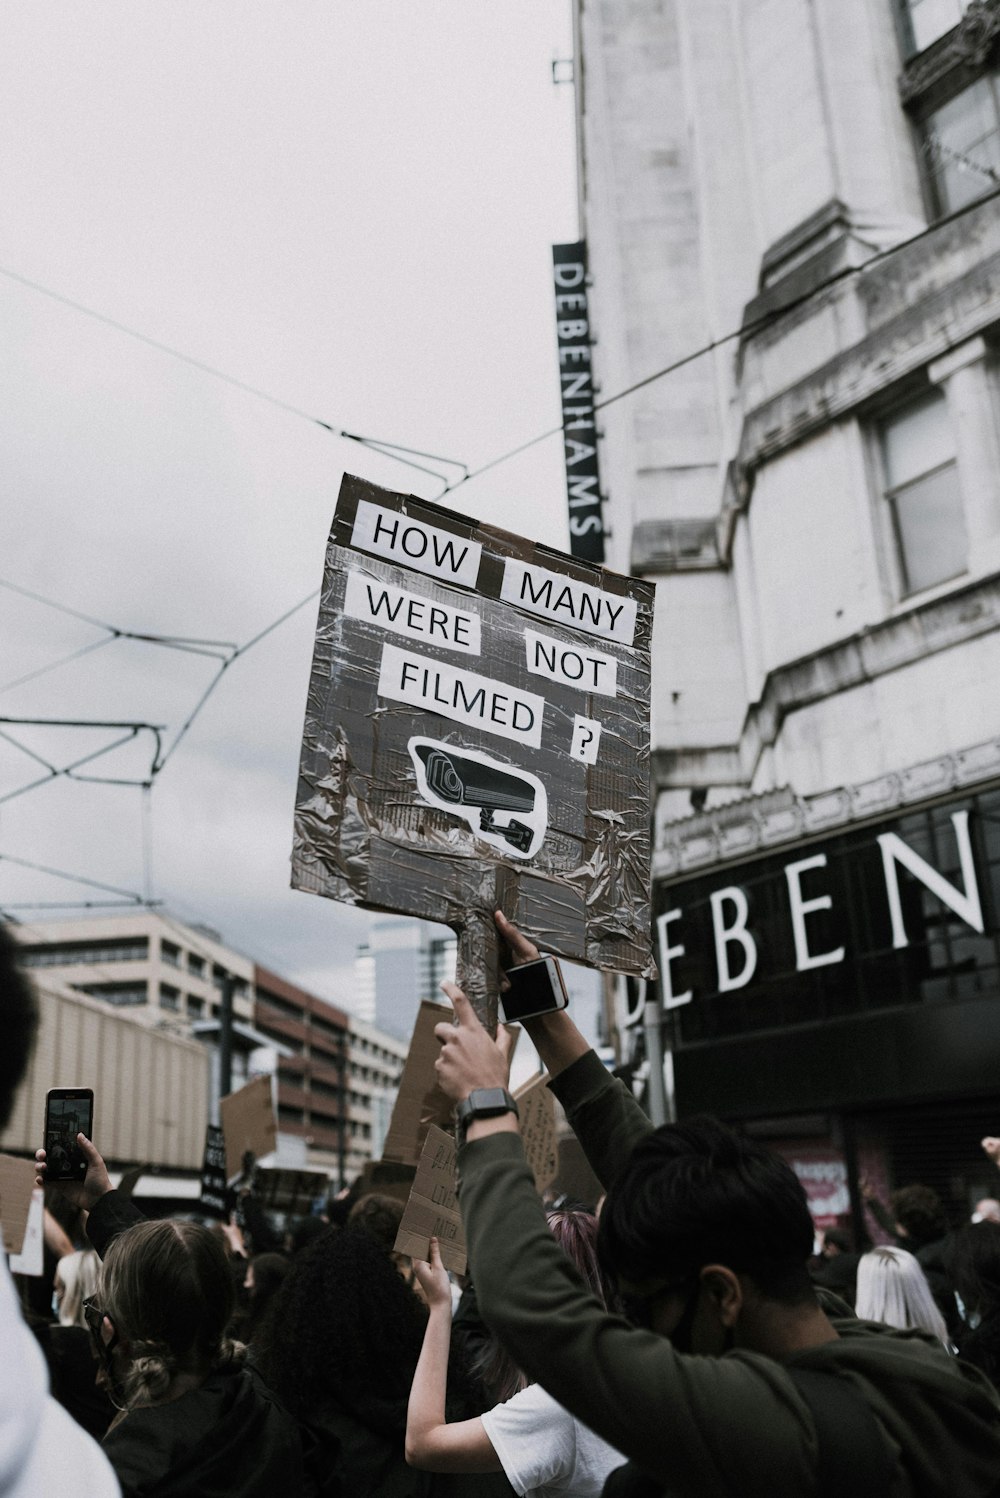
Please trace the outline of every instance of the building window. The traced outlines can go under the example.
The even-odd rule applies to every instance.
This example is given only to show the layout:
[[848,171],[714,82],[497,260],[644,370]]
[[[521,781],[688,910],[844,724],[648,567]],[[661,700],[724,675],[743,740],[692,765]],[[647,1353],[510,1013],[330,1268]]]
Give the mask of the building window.
[[910,56],[922,51],[953,28],[961,21],[967,0],[898,0],[905,55]]
[[160,995],[160,1006],[171,1011],[179,1011],[180,1007],[180,991],[169,985],[160,983],[159,987]]
[[884,480],[884,496],[889,508],[904,597],[959,576],[967,569],[968,548],[953,439],[944,395],[935,391],[893,413],[880,424],[880,440]]
[[161,939],[161,957],[163,962],[176,967],[180,967],[180,949],[175,945],[165,940]]
[[33,967],[55,967],[79,964],[102,964],[121,961],[145,961],[148,957],[148,938],[131,938],[86,942],[48,943],[21,949],[20,958],[23,965]]
[[83,992],[111,1004],[118,1006],[136,1006],[146,1004],[148,999],[146,983],[104,983],[106,984],[75,985]]
[[200,977],[204,975],[205,971],[205,960],[201,957],[193,953],[188,953],[188,968],[191,973]]
[[1000,100],[997,73],[991,73],[979,78],[968,87],[924,117],[921,128],[924,155],[934,211],[942,216],[952,213],[1000,187]]
[[196,1019],[200,1018],[204,1015],[205,1009],[205,1003],[203,999],[191,995],[188,1000],[188,1011],[191,1018]]

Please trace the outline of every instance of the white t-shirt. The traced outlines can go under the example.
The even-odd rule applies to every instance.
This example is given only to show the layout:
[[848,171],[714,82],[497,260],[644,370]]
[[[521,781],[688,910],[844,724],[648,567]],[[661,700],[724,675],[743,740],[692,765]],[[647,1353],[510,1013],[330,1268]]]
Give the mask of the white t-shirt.
[[533,1384],[483,1415],[481,1420],[511,1485],[524,1498],[599,1498],[608,1473],[625,1462],[625,1457],[563,1409],[540,1385]]

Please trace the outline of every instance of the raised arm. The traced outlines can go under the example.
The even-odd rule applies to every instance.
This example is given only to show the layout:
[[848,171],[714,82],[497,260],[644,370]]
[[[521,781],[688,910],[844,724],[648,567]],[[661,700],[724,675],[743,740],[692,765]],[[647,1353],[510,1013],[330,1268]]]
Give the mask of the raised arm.
[[429,1314],[422,1347],[409,1396],[405,1442],[405,1457],[409,1464],[423,1470],[446,1472],[481,1473],[501,1470],[501,1464],[480,1419],[476,1418],[448,1424],[446,1417],[446,1391],[452,1317],[450,1284],[440,1256],[438,1239],[430,1239],[430,1262],[414,1260],[414,1269],[429,1306]]
[[[522,1022],[550,1077],[554,1077],[592,1048],[572,1020],[566,1009],[549,1014],[528,1019]],[[510,956],[510,966],[516,966],[537,959],[540,954],[537,946],[507,919],[498,909],[495,913],[496,924]],[[506,979],[501,978],[500,988],[503,992],[507,986]]]
[[[89,1212],[86,1228],[88,1238],[102,1260],[110,1243],[122,1231],[136,1222],[144,1220],[144,1215],[130,1199],[121,1197],[112,1186],[105,1162],[94,1144],[80,1132],[76,1140],[88,1164],[83,1182],[54,1182],[71,1203]],[[44,1148],[35,1152],[36,1185],[46,1185],[47,1160]]]

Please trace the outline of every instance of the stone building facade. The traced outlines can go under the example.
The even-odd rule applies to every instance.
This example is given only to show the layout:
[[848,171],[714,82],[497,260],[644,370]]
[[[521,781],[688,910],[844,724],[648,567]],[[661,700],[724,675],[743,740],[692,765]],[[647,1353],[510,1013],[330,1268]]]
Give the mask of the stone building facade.
[[857,1215],[859,1170],[887,1186],[922,1177],[941,1187],[959,1216],[973,1193],[998,1186],[977,1142],[1000,1127],[1000,914],[996,901],[1000,710],[1000,11],[997,0],[658,0],[579,0],[576,10],[581,233],[588,246],[611,565],[657,581],[653,711],[654,887],[665,1035],[671,1048],[678,1110],[714,1109],[769,1135],[835,1192],[817,1191],[818,1217]]

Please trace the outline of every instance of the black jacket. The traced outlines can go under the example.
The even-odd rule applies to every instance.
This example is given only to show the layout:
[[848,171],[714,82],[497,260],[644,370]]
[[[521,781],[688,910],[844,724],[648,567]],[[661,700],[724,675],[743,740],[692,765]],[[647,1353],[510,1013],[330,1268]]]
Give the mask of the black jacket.
[[235,1368],[212,1374],[204,1384],[169,1403],[131,1410],[106,1435],[103,1446],[122,1486],[123,1498],[275,1498],[300,1498],[305,1493],[300,1440],[295,1424],[253,1370]]

